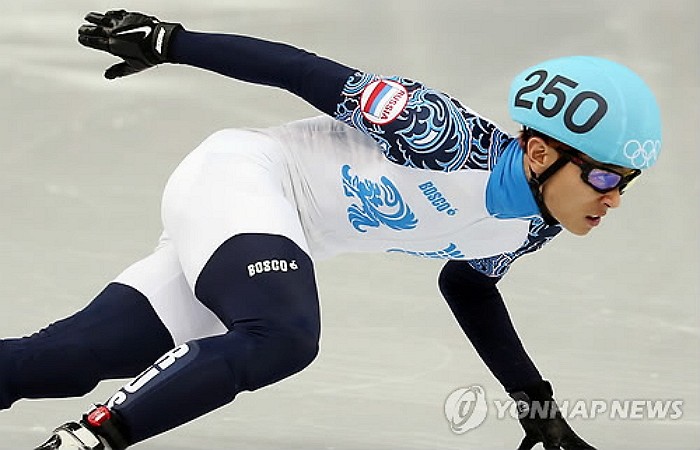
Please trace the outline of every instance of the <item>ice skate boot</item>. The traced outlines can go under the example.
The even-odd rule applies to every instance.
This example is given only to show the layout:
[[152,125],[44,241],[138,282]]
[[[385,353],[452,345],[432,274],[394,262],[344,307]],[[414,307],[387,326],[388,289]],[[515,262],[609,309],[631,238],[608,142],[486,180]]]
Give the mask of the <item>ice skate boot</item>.
[[56,428],[50,438],[34,450],[123,450],[127,448],[126,440],[117,427],[118,420],[106,406],[96,406],[79,421],[66,423]]
[[60,426],[53,431],[53,435],[43,444],[34,450],[61,450],[74,449],[85,450],[112,450],[108,445],[91,431],[80,423],[74,422],[70,422]]

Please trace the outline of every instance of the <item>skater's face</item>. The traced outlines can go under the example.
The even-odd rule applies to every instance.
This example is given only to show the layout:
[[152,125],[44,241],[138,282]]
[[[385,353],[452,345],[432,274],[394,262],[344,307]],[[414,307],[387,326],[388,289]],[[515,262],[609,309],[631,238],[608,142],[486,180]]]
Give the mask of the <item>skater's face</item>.
[[[576,235],[585,235],[600,224],[609,209],[619,207],[621,202],[621,189],[616,187],[606,192],[600,192],[582,178],[582,171],[589,170],[591,164],[603,168],[608,168],[614,173],[619,173],[626,180],[634,177],[636,173],[624,168],[609,167],[580,156],[586,160],[576,159],[563,166],[544,182],[541,188],[544,202],[550,212],[561,224],[564,228]],[[559,158],[565,157],[549,143],[538,137],[533,137],[528,141],[525,161],[527,173],[529,173],[528,167],[537,174],[541,174],[550,165]]]

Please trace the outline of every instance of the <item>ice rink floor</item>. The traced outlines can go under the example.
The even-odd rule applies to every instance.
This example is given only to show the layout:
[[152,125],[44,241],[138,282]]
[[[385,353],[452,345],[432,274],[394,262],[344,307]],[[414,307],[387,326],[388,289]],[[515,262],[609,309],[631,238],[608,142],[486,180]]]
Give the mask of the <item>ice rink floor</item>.
[[[520,70],[543,59],[572,54],[591,54],[615,59],[640,72],[658,95],[664,122],[664,152],[658,164],[623,198],[623,205],[586,239],[563,235],[538,254],[522,258],[500,285],[520,335],[545,377],[553,381],[558,399],[646,400],[682,399],[682,417],[676,420],[581,418],[570,421],[578,433],[601,449],[700,449],[699,177],[698,125],[700,121],[700,4],[695,0],[590,0],[585,2],[472,0],[330,2],[321,0],[109,1],[66,0],[3,2],[0,25],[0,336],[25,335],[84,306],[117,272],[150,252],[160,232],[159,199],[165,180],[181,158],[209,134],[221,128],[275,125],[317,112],[287,92],[245,84],[186,67],[161,67],[121,81],[107,82],[101,72],[115,60],[77,45],[76,32],[84,13],[122,7],[151,13],[164,20],[181,21],[188,29],[239,33],[288,42],[363,70],[411,77],[446,92],[515,133],[517,127],[508,119],[506,99],[510,79]],[[499,420],[492,409],[483,425],[460,436],[451,432],[442,410],[446,398],[455,389],[480,383],[491,400],[507,398],[461,333],[436,289],[439,262],[384,255],[348,255],[318,264],[323,320],[322,351],[314,365],[291,379],[253,393],[242,393],[234,403],[183,427],[133,447],[140,449],[515,449],[522,433],[515,420]],[[11,410],[0,412],[0,449],[28,449],[42,441],[53,427],[80,414],[92,402],[104,401],[121,383],[114,380],[81,399],[18,402]]]

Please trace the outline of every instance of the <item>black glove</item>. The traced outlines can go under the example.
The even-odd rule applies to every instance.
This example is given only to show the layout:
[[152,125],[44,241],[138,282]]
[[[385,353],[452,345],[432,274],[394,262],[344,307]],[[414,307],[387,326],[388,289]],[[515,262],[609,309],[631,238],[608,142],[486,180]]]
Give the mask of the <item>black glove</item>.
[[157,18],[136,12],[128,12],[124,10],[109,11],[104,14],[91,12],[84,19],[93,25],[82,25],[78,31],[78,41],[84,46],[108,52],[125,60],[107,69],[104,75],[108,80],[133,74],[167,61],[169,44],[173,33],[182,28],[182,24],[161,22]]
[[575,433],[563,418],[553,399],[553,391],[550,383],[546,381],[542,382],[519,391],[510,393],[511,398],[515,401],[519,414],[519,420],[526,434],[517,450],[531,450],[537,443],[542,443],[545,449],[584,450],[596,450],[593,446],[588,444]]

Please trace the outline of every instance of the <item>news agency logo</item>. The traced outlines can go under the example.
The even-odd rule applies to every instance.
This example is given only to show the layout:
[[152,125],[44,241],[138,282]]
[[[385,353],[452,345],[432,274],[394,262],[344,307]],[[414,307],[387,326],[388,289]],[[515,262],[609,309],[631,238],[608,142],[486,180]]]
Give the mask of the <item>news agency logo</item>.
[[445,404],[445,414],[451,429],[456,434],[462,434],[481,425],[487,417],[488,409],[485,392],[482,386],[476,385],[465,388],[460,388],[452,392],[447,398]]
[[490,412],[498,420],[510,419],[517,420],[527,417],[547,419],[559,413],[566,420],[578,419],[589,420],[598,418],[616,420],[680,420],[683,415],[683,399],[616,399],[568,400],[545,402],[531,406],[525,402],[508,399],[498,399],[488,402],[484,388],[478,384],[467,387],[458,388],[447,396],[444,407],[445,416],[453,433],[463,434],[478,427],[484,423]]

